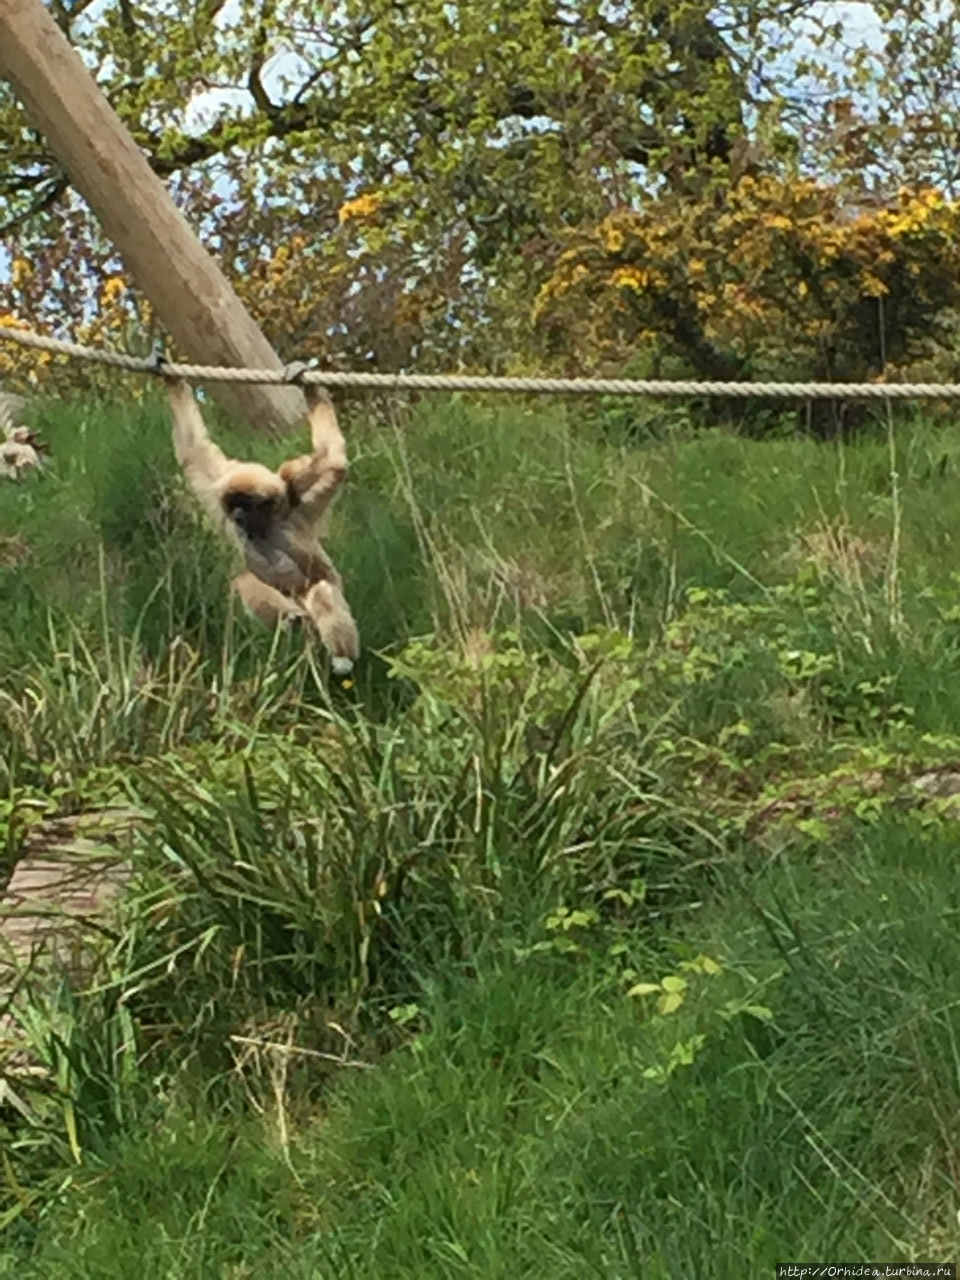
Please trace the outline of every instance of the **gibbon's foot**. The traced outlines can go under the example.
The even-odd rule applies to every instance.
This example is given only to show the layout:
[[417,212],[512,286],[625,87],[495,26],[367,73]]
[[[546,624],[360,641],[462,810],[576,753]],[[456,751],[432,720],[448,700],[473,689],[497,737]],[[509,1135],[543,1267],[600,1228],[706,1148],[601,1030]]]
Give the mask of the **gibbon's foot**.
[[348,675],[359,655],[360,647],[358,631],[347,601],[336,582],[321,581],[314,584],[302,598],[301,603],[311,619],[331,659],[331,668],[336,675]]

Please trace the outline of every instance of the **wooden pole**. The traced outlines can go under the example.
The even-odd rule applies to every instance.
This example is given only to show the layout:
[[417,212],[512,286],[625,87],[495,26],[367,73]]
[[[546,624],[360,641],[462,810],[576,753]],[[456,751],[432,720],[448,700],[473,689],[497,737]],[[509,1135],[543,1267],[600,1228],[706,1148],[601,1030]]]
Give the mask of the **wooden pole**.
[[[211,256],[203,248],[157,176],[41,0],[0,0],[0,76],[8,78],[36,127],[42,131],[77,191],[81,193],[116,247],[130,273],[188,360],[198,363],[280,368],[282,363]],[[302,393],[292,386],[214,385],[209,392],[258,427],[273,431],[285,431],[306,413]]]

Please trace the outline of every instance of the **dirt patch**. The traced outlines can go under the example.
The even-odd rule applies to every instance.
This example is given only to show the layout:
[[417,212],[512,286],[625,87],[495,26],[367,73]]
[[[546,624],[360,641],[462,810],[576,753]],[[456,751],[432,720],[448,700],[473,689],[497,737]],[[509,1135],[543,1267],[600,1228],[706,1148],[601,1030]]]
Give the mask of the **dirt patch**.
[[15,1080],[48,1075],[47,1067],[37,1059],[21,1021],[21,990],[27,978],[33,991],[65,971],[81,982],[89,971],[93,954],[91,942],[100,935],[97,926],[109,921],[110,910],[130,878],[131,868],[121,849],[141,815],[132,810],[114,809],[56,819],[36,826],[30,834],[0,900],[0,1101],[24,1108],[15,1086]]

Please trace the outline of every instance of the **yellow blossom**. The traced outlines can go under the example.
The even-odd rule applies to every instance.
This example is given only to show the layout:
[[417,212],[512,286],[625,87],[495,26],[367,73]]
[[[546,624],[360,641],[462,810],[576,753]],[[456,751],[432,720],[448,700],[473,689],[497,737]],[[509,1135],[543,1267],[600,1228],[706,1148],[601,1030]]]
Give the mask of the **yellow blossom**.
[[342,225],[352,220],[358,221],[373,217],[382,205],[382,197],[374,193],[370,193],[355,198],[344,203],[338,211],[338,221]]
[[626,288],[636,292],[641,292],[647,287],[648,279],[648,273],[635,267],[621,267],[614,271],[611,278],[611,282],[615,287]]
[[120,299],[126,290],[126,285],[122,277],[118,275],[110,276],[105,282],[101,294],[101,305],[107,307],[113,304]]
[[861,288],[866,296],[879,297],[889,293],[888,287],[884,282],[871,272],[868,271],[863,274],[861,281]]
[[13,260],[11,268],[11,277],[12,283],[15,288],[20,288],[32,279],[34,273],[32,264],[23,257],[18,257]]

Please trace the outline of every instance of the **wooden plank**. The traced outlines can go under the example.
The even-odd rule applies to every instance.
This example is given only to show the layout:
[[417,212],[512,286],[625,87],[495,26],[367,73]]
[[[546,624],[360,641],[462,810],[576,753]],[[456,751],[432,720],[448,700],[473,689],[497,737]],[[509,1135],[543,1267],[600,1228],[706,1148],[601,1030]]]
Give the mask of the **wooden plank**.
[[22,972],[35,963],[49,967],[81,968],[89,924],[103,917],[122,892],[133,872],[126,858],[134,830],[143,819],[139,810],[116,808],[45,820],[32,829],[6,885],[0,892],[0,1008],[8,1002]]
[[[35,126],[42,131],[77,191],[84,197],[122,257],[127,269],[189,361],[193,362],[280,369],[282,363],[211,256],[204,248],[41,0],[2,0],[0,7],[0,76],[8,78]],[[234,386],[214,385],[209,393],[258,427],[274,431],[286,430],[305,415],[302,393],[294,387]]]

